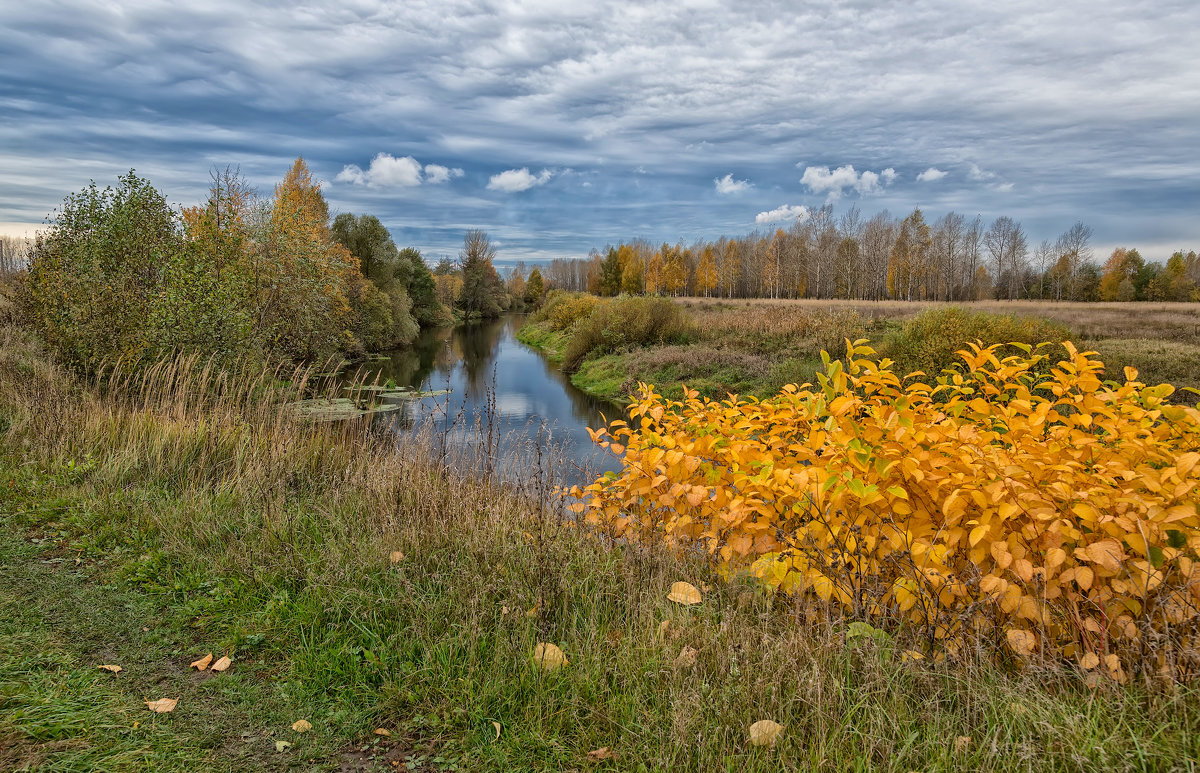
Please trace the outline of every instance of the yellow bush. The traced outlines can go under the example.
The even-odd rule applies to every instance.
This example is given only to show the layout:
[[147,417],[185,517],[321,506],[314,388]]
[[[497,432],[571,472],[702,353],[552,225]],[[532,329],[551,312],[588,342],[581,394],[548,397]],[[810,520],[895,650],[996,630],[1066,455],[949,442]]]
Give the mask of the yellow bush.
[[996,346],[959,352],[965,364],[930,384],[916,374],[905,383],[861,340],[848,345],[847,364],[828,360],[818,388],[790,386],[772,399],[709,401],[688,390],[684,401],[667,401],[645,384],[626,421],[594,433],[595,440],[625,458],[622,469],[574,492],[587,519],[627,538],[702,545],[727,572],[751,571],[772,588],[814,596],[853,617],[916,628],[932,654],[956,651],[968,642],[995,641],[1022,658],[1069,658],[1091,673],[1125,680],[1127,669],[1185,678],[1197,669],[1197,630],[1200,625],[1200,572],[1195,561],[1200,542],[1200,411],[1168,402],[1173,387],[1140,384],[1130,368],[1123,383],[1101,381],[1102,363],[1064,343],[1069,357],[1050,369],[1034,348],[1017,344],[1023,355],[998,358]]

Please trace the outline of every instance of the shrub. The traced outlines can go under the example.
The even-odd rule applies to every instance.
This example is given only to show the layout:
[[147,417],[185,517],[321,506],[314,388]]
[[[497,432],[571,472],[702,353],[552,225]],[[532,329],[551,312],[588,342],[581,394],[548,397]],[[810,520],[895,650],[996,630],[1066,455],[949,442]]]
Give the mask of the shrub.
[[1128,670],[1185,677],[1197,672],[1200,623],[1200,410],[1169,404],[1170,385],[1146,386],[1128,369],[1123,383],[1101,381],[1102,363],[1066,344],[1067,358],[1039,377],[1040,354],[997,358],[998,346],[959,352],[966,365],[930,384],[902,379],[869,358],[874,352],[861,341],[849,347],[847,364],[828,360],[816,391],[789,387],[772,399],[761,401],[664,400],[646,385],[625,421],[593,436],[623,459],[623,468],[574,493],[585,500],[574,507],[621,538],[701,545],[727,572],[748,571],[776,590],[810,595],[852,617],[916,630],[928,656],[944,655],[990,639],[1022,659],[1071,659],[1097,680],[1102,674],[1124,682]]
[[681,308],[669,299],[663,298],[620,296],[597,304],[591,314],[578,320],[563,357],[563,369],[568,372],[576,370],[585,358],[591,355],[612,351],[625,346],[640,346],[683,342],[687,337],[690,327]]
[[1070,329],[1059,323],[1033,317],[995,314],[984,312],[971,312],[958,307],[927,310],[903,324],[900,330],[888,336],[882,348],[884,354],[897,362],[896,371],[906,373],[919,370],[933,378],[958,360],[956,353],[972,342],[980,341],[985,345],[1013,343],[1034,344],[1042,342],[1062,342],[1072,337]]
[[546,296],[543,305],[530,318],[530,322],[547,324],[553,331],[564,331],[570,329],[578,320],[588,316],[601,302],[598,297],[585,293],[573,293],[556,289]]

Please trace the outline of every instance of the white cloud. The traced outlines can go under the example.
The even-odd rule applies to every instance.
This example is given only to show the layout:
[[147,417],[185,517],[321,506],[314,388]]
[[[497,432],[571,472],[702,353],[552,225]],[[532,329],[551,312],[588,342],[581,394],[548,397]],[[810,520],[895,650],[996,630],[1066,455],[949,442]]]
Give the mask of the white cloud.
[[741,192],[753,186],[748,180],[737,180],[733,179],[732,172],[721,178],[715,178],[714,182],[717,192],[721,194],[731,194]]
[[785,205],[773,210],[761,212],[757,214],[755,220],[756,224],[763,224],[783,221],[796,220],[800,222],[806,221],[810,214],[808,208],[802,205]]
[[445,182],[451,177],[462,176],[462,170],[431,164],[424,167],[425,179],[422,176],[423,167],[413,156],[395,157],[387,153],[379,153],[372,160],[367,171],[354,164],[346,165],[335,178],[335,182],[374,187],[418,187],[422,182],[437,183]]
[[424,166],[425,182],[432,184],[437,184],[444,183],[453,178],[458,178],[464,176],[464,171],[460,168],[450,168],[436,164],[428,164]]
[[929,167],[915,178],[920,182],[935,182],[945,177],[947,173],[934,167]]
[[967,175],[970,180],[979,181],[983,181],[992,179],[996,177],[996,173],[985,170],[974,163],[970,163],[969,166]]
[[532,175],[527,167],[519,169],[510,169],[490,177],[487,187],[490,190],[497,190],[507,192],[518,192],[542,185],[549,181],[554,173],[547,169],[543,169],[538,175]]
[[897,174],[893,168],[889,167],[878,173],[866,170],[860,174],[850,165],[844,165],[832,171],[827,167],[806,167],[800,182],[815,194],[826,194],[829,201],[839,200],[849,188],[863,195],[880,192],[883,187],[892,183],[897,178]]

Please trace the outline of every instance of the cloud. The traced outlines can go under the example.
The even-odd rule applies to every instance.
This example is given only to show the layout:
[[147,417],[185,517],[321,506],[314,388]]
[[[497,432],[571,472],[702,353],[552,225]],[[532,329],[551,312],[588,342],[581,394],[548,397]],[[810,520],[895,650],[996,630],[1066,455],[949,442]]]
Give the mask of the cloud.
[[734,180],[731,172],[723,177],[714,179],[715,186],[718,193],[727,195],[742,192],[754,186],[747,180]]
[[428,164],[424,167],[425,181],[430,184],[437,184],[444,183],[453,178],[458,178],[464,176],[464,170],[460,168],[450,168],[436,164]]
[[535,177],[526,166],[520,169],[510,169],[490,177],[487,187],[490,190],[496,190],[506,192],[518,192],[527,190],[533,187],[542,185],[549,181],[554,173],[548,169],[544,169]]
[[929,167],[915,178],[920,182],[935,182],[945,177],[947,173],[934,167]]
[[422,165],[412,156],[395,157],[387,153],[379,153],[374,157],[366,171],[355,164],[346,165],[334,178],[334,182],[363,186],[382,188],[392,188],[415,187],[424,183],[431,184],[440,184],[465,175],[464,170],[460,168],[451,168],[437,164]]
[[974,181],[984,181],[993,179],[997,176],[994,172],[988,171],[983,169],[974,163],[970,163],[968,169],[967,178]]
[[835,201],[841,198],[848,189],[857,191],[861,196],[880,192],[884,186],[891,184],[897,177],[895,170],[889,167],[878,173],[868,170],[858,173],[852,165],[844,165],[832,171],[827,166],[815,167],[811,166],[806,168],[800,181],[804,185],[814,194],[825,194],[828,201]]
[[809,218],[810,214],[808,208],[802,205],[784,205],[773,210],[761,212],[756,215],[755,220],[756,224],[763,224],[784,221],[795,220],[799,222],[804,222]]

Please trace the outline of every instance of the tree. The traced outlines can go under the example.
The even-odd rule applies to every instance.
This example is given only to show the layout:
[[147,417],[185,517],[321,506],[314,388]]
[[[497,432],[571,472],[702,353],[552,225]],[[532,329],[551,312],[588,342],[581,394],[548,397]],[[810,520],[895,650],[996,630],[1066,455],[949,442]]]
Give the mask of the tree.
[[[349,297],[355,320],[354,330],[367,348],[376,350],[406,345],[412,342],[419,331],[419,323],[413,312],[413,303],[408,289],[414,277],[414,267],[409,254],[401,255],[387,230],[375,216],[367,214],[358,217],[348,212],[335,217],[331,230],[334,237],[358,261],[362,275],[374,285],[378,292],[355,286],[351,286]],[[384,307],[388,310],[386,321],[378,309]],[[388,333],[379,332],[385,328],[390,329]]]
[[541,273],[537,267],[533,268],[525,285],[524,297],[526,304],[536,308],[541,303],[545,290],[544,281]]
[[501,308],[497,298],[500,281],[493,264],[495,250],[486,233],[481,230],[469,230],[464,237],[464,243],[459,255],[459,267],[463,283],[454,304],[466,320],[495,318],[500,315]]
[[1028,250],[1027,240],[1021,224],[1006,216],[1001,216],[995,220],[982,239],[993,262],[997,295],[1003,295],[1010,300],[1019,298]]
[[[82,191],[67,196],[47,232],[37,236],[31,252],[28,288],[32,321],[46,339],[69,362],[89,371],[105,359],[123,358],[137,362],[150,360],[172,344],[171,331],[156,327],[155,321],[161,308],[168,266],[186,265],[191,251],[176,216],[163,195],[132,170],[119,178],[117,187],[100,190],[94,182]],[[192,288],[177,288],[188,293]]]
[[694,278],[697,291],[708,297],[713,289],[718,285],[718,272],[715,259],[714,251],[711,245],[707,245],[703,250],[701,257],[694,274]]
[[622,269],[618,249],[609,246],[601,265],[599,288],[601,296],[614,296],[620,293],[622,280]]
[[1100,299],[1104,301],[1131,301],[1138,297],[1134,282],[1135,277],[1144,269],[1144,261],[1136,249],[1116,248],[1105,263],[1102,272],[1099,289]]

